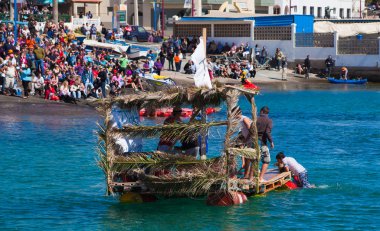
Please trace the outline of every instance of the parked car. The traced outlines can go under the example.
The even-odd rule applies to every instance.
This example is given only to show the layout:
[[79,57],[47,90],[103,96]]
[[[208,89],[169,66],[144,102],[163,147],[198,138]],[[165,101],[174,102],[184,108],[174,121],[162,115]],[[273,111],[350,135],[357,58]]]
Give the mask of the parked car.
[[125,27],[125,28],[123,36],[125,39],[130,40],[135,42],[140,41],[148,41],[150,34],[151,33],[147,32],[145,28],[141,26],[137,26],[129,25]]

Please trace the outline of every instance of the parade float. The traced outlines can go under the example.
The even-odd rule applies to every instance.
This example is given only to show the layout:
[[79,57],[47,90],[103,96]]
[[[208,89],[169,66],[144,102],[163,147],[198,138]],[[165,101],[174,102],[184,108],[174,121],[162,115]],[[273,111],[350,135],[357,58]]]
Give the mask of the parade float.
[[[106,179],[108,195],[118,195],[122,201],[148,201],[162,197],[206,197],[209,204],[214,205],[230,205],[244,202],[247,196],[266,193],[277,188],[281,187],[291,179],[290,172],[279,173],[276,169],[267,172],[264,183],[259,183],[259,169],[260,151],[256,128],[256,117],[257,111],[254,96],[259,92],[241,87],[217,84],[210,89],[192,87],[188,88],[176,87],[165,91],[127,95],[112,99],[105,100],[100,110],[104,117],[104,123],[99,125],[99,149],[99,166],[103,169]],[[165,153],[154,150],[142,151],[145,139],[150,144],[152,138],[163,137],[180,141],[200,137],[204,140],[209,129],[216,126],[224,127],[225,132],[223,152],[219,153],[209,153],[205,159],[205,141],[201,146],[201,158],[184,155],[179,151],[175,153]],[[173,107],[192,106],[194,112],[188,123],[147,126],[140,123],[139,118],[139,108],[157,107]],[[253,123],[250,130],[253,141],[253,147],[236,147],[236,139],[240,119],[233,109],[238,106],[239,96],[247,99],[251,106]],[[204,115],[201,121],[192,119],[210,107],[220,107],[224,104],[227,109],[226,121],[206,121]],[[243,157],[253,160],[255,172],[254,180],[241,179],[236,175],[239,159]]]
[[[201,39],[191,58],[196,66],[196,72],[194,76],[195,87],[189,87],[173,86],[157,92],[141,92],[103,100],[102,105],[99,109],[104,118],[104,122],[99,124],[98,143],[99,165],[105,173],[107,189],[107,195],[118,195],[121,202],[138,202],[153,201],[159,198],[176,197],[204,197],[209,205],[231,205],[244,203],[248,196],[266,193],[283,186],[292,179],[289,171],[280,173],[277,169],[267,171],[264,177],[265,182],[259,182],[260,150],[256,125],[257,115],[255,97],[259,92],[259,88],[245,82],[240,86],[225,85],[217,82],[211,83],[209,73],[207,68],[205,39]],[[151,126],[142,123],[139,116],[140,110],[153,111],[159,108],[191,108],[192,112],[189,120],[184,123],[156,123]],[[243,145],[238,141],[241,117],[239,113],[239,100],[247,99],[251,108],[252,124],[249,130],[252,145]],[[196,142],[200,151],[194,156],[187,155],[179,148],[175,148],[169,152],[163,152],[157,151],[158,138],[166,140],[173,140],[177,143]],[[209,131],[215,128],[219,128],[223,137],[221,147],[211,149],[222,151],[207,152],[207,141],[216,137],[208,137]],[[242,158],[251,160],[254,175],[254,179],[243,179],[239,173]],[[219,121],[207,121],[207,109],[225,107],[225,120]]]

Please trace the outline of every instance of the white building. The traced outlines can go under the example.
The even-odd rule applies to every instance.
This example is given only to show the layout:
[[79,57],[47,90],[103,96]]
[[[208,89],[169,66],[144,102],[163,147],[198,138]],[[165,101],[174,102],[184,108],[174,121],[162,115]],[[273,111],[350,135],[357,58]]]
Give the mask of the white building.
[[362,10],[364,10],[365,0],[256,0],[256,13],[272,14],[277,15],[297,14],[302,15],[313,15],[317,18],[325,18],[326,8],[330,8],[330,17],[333,18],[343,19],[350,18],[360,18],[359,10],[360,2],[362,6]]

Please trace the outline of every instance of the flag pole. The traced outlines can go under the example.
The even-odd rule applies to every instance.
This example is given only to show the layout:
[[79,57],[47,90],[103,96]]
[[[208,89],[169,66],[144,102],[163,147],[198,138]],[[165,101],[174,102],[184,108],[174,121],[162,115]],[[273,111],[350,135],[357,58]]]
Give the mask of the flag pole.
[[202,30],[203,44],[204,42],[205,52],[205,58],[207,55],[207,51],[206,47],[207,41],[207,28],[203,28]]
[[[207,131],[203,131],[201,135],[201,142],[200,159],[202,159],[203,160],[207,158],[206,153],[207,149],[206,145],[206,141]],[[203,42],[205,53],[205,58],[207,58],[206,39],[207,41],[207,28],[203,28],[202,31]],[[201,109],[201,119],[203,124],[206,123],[207,118],[206,117],[206,109],[207,108],[203,107]]]

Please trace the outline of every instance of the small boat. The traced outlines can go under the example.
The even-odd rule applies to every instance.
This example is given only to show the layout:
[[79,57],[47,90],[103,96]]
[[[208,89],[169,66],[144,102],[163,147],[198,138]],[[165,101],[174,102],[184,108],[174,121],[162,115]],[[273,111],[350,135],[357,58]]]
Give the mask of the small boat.
[[367,79],[355,79],[347,80],[331,78],[328,78],[328,80],[330,83],[339,84],[363,84],[367,83]]
[[145,58],[150,50],[152,50],[156,57],[160,48],[156,46],[148,46],[140,44],[130,43],[128,43],[123,40],[115,40],[113,41],[106,41],[112,44],[116,44],[124,46],[127,46],[128,48],[126,52],[127,53],[129,58],[132,59],[134,59]]
[[144,79],[149,83],[153,85],[154,86],[175,86],[176,84],[174,80],[169,77],[157,75],[158,74],[152,73],[154,74],[145,74],[141,76]]
[[94,48],[101,49],[112,50],[113,52],[120,53],[127,52],[129,46],[117,44],[103,43],[92,40],[88,40],[86,38],[83,42],[83,44],[87,47],[85,48],[91,50]]

